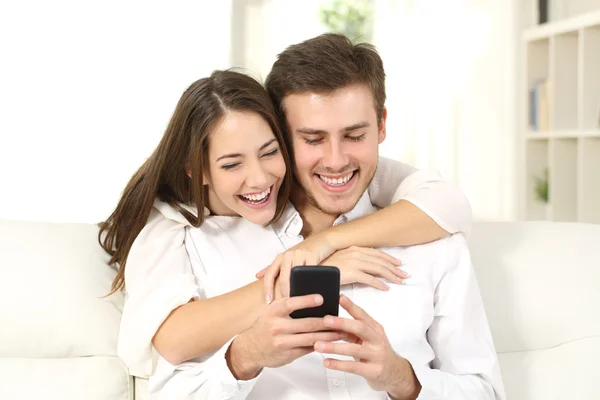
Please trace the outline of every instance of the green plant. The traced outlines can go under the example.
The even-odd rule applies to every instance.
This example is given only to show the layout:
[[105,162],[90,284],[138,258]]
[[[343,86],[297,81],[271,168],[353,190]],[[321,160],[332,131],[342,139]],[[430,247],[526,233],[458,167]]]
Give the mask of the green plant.
[[373,24],[373,9],[372,0],[331,0],[321,6],[319,12],[319,16],[320,20],[330,31],[343,34],[353,41],[369,42],[372,38]]
[[549,203],[549,173],[547,167],[544,172],[542,177],[534,177],[535,183],[534,189],[535,191],[536,199],[544,203]]

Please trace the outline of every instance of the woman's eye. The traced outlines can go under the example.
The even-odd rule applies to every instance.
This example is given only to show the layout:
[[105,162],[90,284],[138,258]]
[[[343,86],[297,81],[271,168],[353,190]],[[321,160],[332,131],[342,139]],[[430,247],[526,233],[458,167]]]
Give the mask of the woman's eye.
[[234,163],[232,164],[227,164],[222,166],[221,168],[225,170],[229,170],[234,168],[240,165],[239,163]]
[[263,157],[269,157],[273,156],[277,154],[279,150],[278,148],[275,149],[269,152],[264,154]]

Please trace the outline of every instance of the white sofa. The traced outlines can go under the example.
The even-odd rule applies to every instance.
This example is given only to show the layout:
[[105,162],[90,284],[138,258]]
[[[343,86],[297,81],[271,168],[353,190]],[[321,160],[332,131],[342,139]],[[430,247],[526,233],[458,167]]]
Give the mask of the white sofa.
[[[106,257],[96,243],[97,228],[92,225],[0,221],[0,400],[46,399],[53,400],[107,400],[144,399],[146,380],[130,377],[127,369],[115,354],[123,297],[120,293],[105,299],[115,272],[105,265]],[[600,300],[600,225],[532,222],[528,223],[476,223],[469,239],[473,258],[497,348],[509,400],[600,399]]]

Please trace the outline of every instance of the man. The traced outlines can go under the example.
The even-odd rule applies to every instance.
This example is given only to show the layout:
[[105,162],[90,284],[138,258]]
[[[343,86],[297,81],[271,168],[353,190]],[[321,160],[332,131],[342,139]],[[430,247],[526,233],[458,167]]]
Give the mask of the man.
[[[340,317],[326,317],[322,323],[332,331],[341,332],[344,341],[314,343],[314,349],[288,347],[283,351],[271,343],[265,343],[265,337],[276,328],[282,332],[298,322],[287,318],[292,298],[276,301],[267,315],[259,318],[251,329],[239,335],[221,351],[200,363],[191,363],[181,371],[198,369],[207,383],[201,388],[194,387],[188,398],[259,399],[504,399],[504,392],[497,359],[464,237],[458,234],[428,244],[402,248],[388,248],[383,250],[404,261],[404,269],[412,275],[407,283],[390,287],[389,291],[379,291],[359,285],[342,288]],[[275,230],[283,248],[289,249],[303,239],[333,225],[350,221],[375,211],[366,190],[377,168],[378,147],[386,137],[385,81],[382,61],[374,49],[367,45],[354,45],[342,35],[327,34],[290,47],[280,54],[266,82],[267,89],[286,121],[287,138],[294,155],[296,187],[293,196],[294,209],[289,210],[276,225]]]

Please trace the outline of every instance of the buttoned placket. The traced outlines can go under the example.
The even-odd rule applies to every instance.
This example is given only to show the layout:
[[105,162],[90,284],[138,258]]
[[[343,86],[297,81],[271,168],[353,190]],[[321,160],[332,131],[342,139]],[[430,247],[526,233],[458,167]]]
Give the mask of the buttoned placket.
[[[345,372],[328,369],[325,369],[329,393],[332,400],[351,400],[351,396],[349,392]],[[296,214],[287,225],[280,237],[286,250],[301,242],[304,238],[300,233],[303,226],[303,222],[299,214]],[[334,226],[347,221],[346,216],[342,215],[334,222]],[[350,285],[348,288],[343,289],[344,293],[351,296],[352,288]],[[340,308],[340,315],[347,318],[349,317],[346,311]],[[320,354],[323,361],[329,356],[325,354]]]

